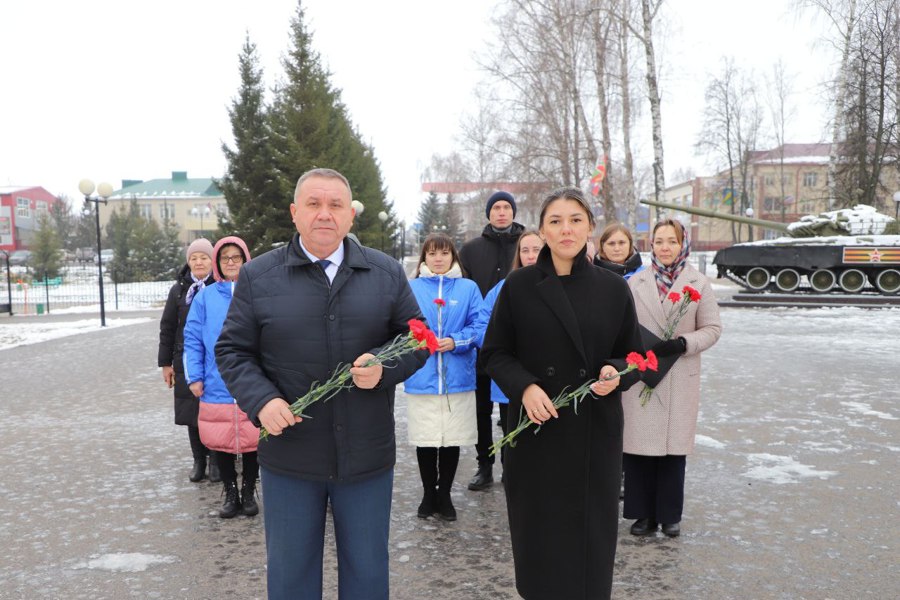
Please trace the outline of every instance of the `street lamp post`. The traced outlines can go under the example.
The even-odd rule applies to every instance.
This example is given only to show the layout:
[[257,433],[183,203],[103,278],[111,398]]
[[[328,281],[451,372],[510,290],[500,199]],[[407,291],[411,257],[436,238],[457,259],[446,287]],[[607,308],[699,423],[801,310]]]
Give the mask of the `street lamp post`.
[[895,222],[900,223],[900,191],[898,191],[893,194],[893,200],[895,203]]
[[389,217],[385,211],[380,211],[377,216],[381,223],[382,234],[381,237],[381,251],[384,252],[385,250],[385,231],[386,223]]
[[0,253],[4,254],[6,265],[7,291],[8,291],[8,311],[10,316],[13,316],[11,293],[11,279],[9,259],[10,257],[9,253],[5,250],[0,249]]
[[84,179],[79,182],[79,190],[84,196],[86,202],[95,202],[96,208],[97,254],[101,326],[106,327],[105,316],[105,305],[103,279],[103,271],[99,209],[99,203],[107,204],[107,198],[112,195],[113,189],[111,184],[104,182],[100,183],[96,188],[98,196],[94,197],[91,196],[95,189],[95,183],[88,179]]
[[203,222],[204,216],[210,214],[210,210],[209,206],[206,206],[199,208],[195,206],[195,207],[190,210],[193,216],[200,216],[200,237],[204,237],[204,229]]

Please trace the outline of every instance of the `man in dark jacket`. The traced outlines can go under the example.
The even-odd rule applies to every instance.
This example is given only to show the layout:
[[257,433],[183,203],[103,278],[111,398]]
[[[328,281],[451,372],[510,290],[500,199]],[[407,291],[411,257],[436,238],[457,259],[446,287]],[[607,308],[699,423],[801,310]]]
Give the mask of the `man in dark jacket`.
[[[407,321],[421,315],[400,263],[346,238],[354,220],[349,183],[343,175],[330,169],[315,169],[300,176],[290,211],[298,232],[287,245],[262,255],[243,267],[226,322],[216,346],[217,364],[228,388],[251,421],[266,428],[271,436],[259,445],[268,566],[267,575],[269,599],[320,599],[322,595],[322,568],[326,506],[330,501],[334,521],[341,597],[388,599],[388,535],[395,449],[393,408],[395,387],[423,365],[428,355],[424,350],[408,354],[385,365],[362,366],[395,337],[408,331]],[[294,417],[288,404],[308,392],[313,382],[325,382],[341,364],[352,364],[353,386],[306,409],[306,418]]]
[[[459,253],[466,276],[475,281],[484,296],[509,273],[515,254],[518,238],[524,230],[523,226],[513,220],[516,213],[516,202],[512,194],[504,191],[497,191],[488,199],[485,212],[489,222],[480,236],[465,243]],[[484,372],[480,364],[476,376],[476,408],[478,439],[476,443],[478,470],[467,486],[471,490],[483,490],[488,488],[493,481],[492,469],[494,457],[490,455],[490,448],[493,442],[491,425],[493,406],[490,395],[490,379]]]

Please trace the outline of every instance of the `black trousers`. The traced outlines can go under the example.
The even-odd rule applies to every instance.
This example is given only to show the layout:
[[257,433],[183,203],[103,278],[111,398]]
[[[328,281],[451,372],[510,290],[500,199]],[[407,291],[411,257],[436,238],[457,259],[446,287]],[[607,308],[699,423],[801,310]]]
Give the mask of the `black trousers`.
[[190,444],[192,451],[192,455],[194,459],[199,459],[207,457],[209,454],[209,450],[205,447],[201,441],[198,426],[187,426]]
[[650,456],[637,455],[625,453],[622,458],[625,476],[623,517],[627,519],[642,519],[647,518],[662,524],[673,524],[681,522],[684,500],[684,489],[686,457],[682,455]]
[[490,378],[483,374],[476,374],[476,406],[477,440],[476,444],[477,460],[479,467],[483,465],[492,465],[496,459],[490,455],[490,448],[493,443],[492,432],[492,422],[493,404],[490,397],[491,393]]
[[[236,455],[218,450],[215,454],[220,473],[223,483],[237,482],[237,475],[235,463]],[[259,466],[257,460],[257,452],[246,452],[242,454],[242,480],[246,482],[259,480]]]

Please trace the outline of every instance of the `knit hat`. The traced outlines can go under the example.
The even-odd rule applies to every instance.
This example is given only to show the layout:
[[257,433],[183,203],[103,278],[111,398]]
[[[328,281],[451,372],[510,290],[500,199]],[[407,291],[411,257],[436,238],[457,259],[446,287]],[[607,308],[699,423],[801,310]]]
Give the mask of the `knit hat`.
[[490,219],[490,213],[494,204],[499,201],[506,201],[511,205],[513,213],[513,217],[515,217],[517,209],[515,198],[509,193],[505,191],[497,191],[489,197],[486,205],[486,209],[485,213],[487,218]]
[[213,260],[213,247],[210,241],[204,238],[198,238],[191,243],[187,249],[186,254],[186,260],[189,261],[192,254],[199,252],[205,253],[207,255]]

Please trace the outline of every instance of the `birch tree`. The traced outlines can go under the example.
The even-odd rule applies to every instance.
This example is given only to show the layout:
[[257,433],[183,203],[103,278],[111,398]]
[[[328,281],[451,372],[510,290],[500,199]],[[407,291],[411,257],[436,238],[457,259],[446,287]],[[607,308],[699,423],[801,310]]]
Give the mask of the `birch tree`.
[[836,204],[837,190],[837,169],[839,158],[839,149],[844,133],[843,127],[848,89],[848,72],[850,60],[850,54],[854,33],[857,26],[857,0],[800,0],[799,4],[801,8],[811,9],[823,15],[830,22],[835,34],[834,43],[841,55],[836,75],[832,129],[832,140],[828,168],[828,193],[829,207],[833,208]]
[[[722,73],[711,78],[706,89],[703,125],[697,142],[697,148],[717,160],[726,164],[728,188],[731,192],[730,214],[743,213],[750,205],[750,175],[749,152],[755,150],[762,122],[762,111],[757,99],[753,80],[735,67],[733,59],[724,59]],[[732,222],[732,234],[734,241],[741,241],[743,225]],[[752,230],[748,228],[748,238],[752,240]]]
[[766,78],[767,96],[767,102],[772,122],[772,128],[779,155],[779,205],[782,223],[786,221],[785,155],[786,133],[787,124],[797,113],[789,103],[789,99],[792,92],[792,76],[788,75],[783,60],[779,59],[773,66],[771,76]]

